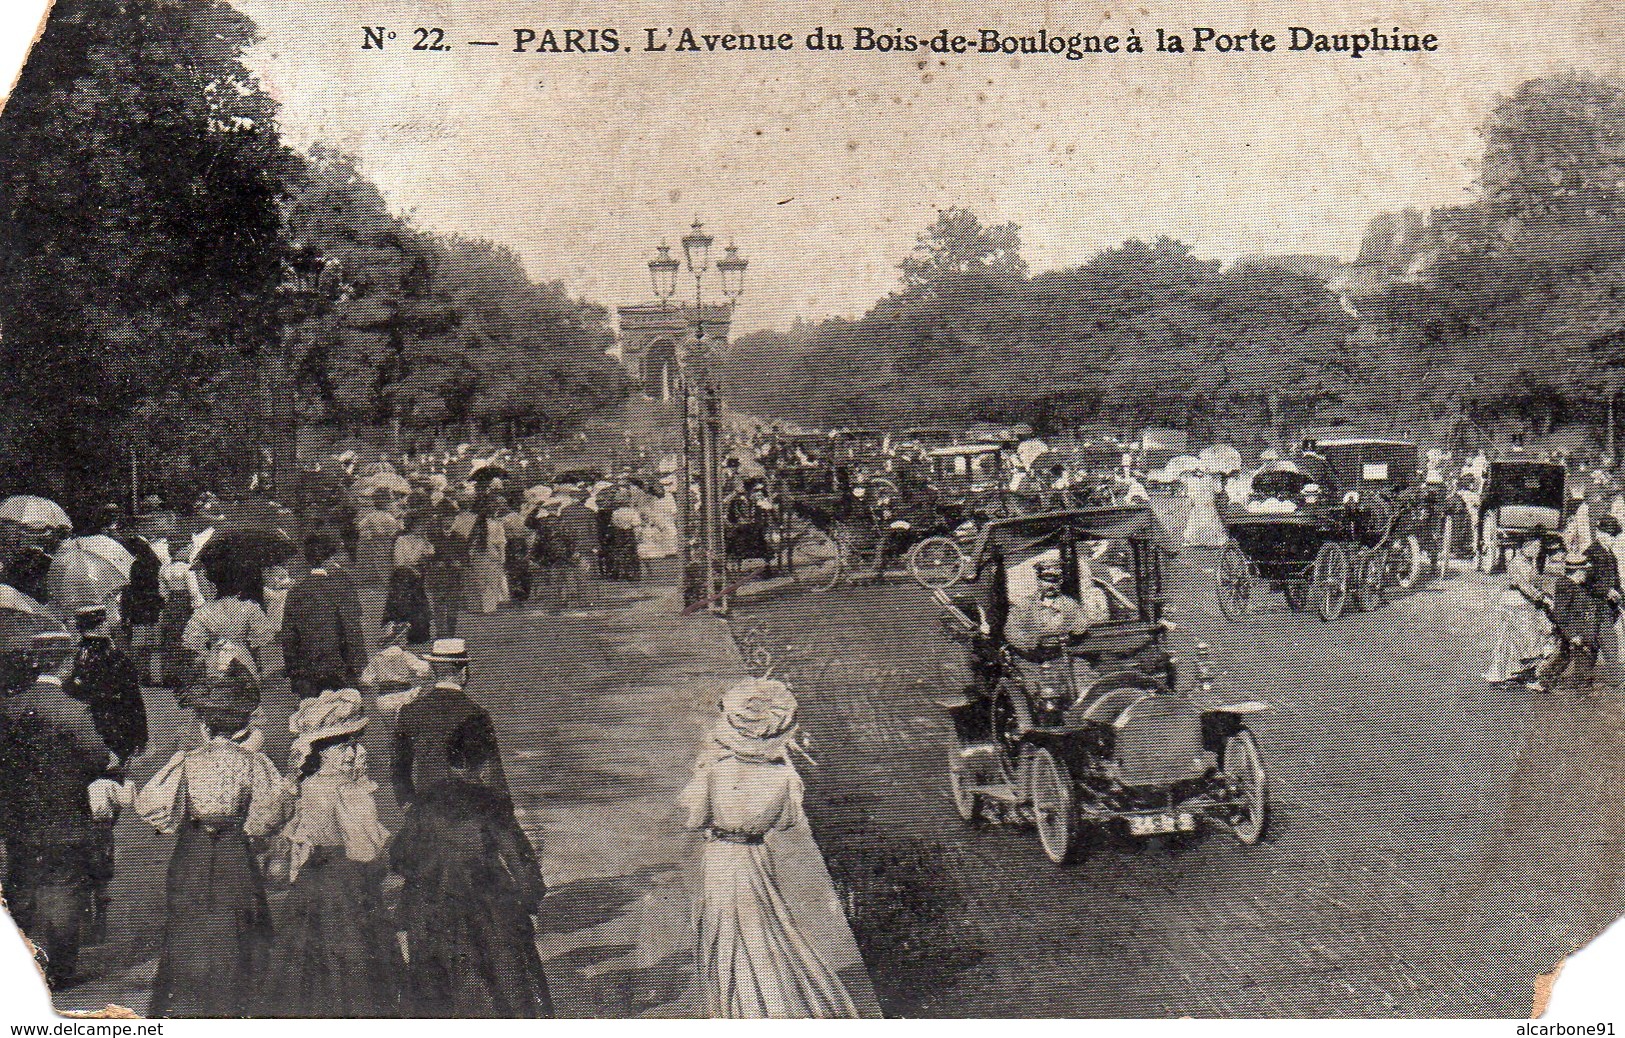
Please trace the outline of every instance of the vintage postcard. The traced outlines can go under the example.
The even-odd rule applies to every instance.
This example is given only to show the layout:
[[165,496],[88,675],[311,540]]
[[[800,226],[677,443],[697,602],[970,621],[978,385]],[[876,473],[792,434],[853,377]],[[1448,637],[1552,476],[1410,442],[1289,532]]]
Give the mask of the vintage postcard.
[[626,0],[54,0],[0,117],[0,896],[33,955],[5,983],[48,992],[57,1011],[162,1018],[1525,1018],[1539,1014],[1559,966],[1622,915],[1625,797],[1625,44],[1609,4],[1282,3],[633,3]]

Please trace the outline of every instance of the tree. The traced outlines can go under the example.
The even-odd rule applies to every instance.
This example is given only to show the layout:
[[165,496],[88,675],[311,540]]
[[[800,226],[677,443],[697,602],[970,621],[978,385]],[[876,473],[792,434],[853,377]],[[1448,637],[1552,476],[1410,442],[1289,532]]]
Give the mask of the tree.
[[931,226],[919,235],[914,249],[900,264],[904,296],[926,295],[938,290],[949,280],[980,275],[989,275],[1020,279],[1027,275],[1027,266],[1020,256],[1019,226],[1013,223],[984,226],[974,213],[966,209],[955,207],[941,212]]
[[341,298],[302,322],[291,335],[304,420],[339,426],[384,426],[396,432],[435,430],[444,425],[480,425],[492,430],[561,433],[571,424],[625,397],[626,378],[604,354],[611,341],[603,308],[570,298],[560,283],[534,285],[513,252],[487,242],[428,234],[390,212],[382,196],[347,157],[326,149],[314,151],[288,203],[288,227],[297,240],[327,257],[344,281]]
[[[8,483],[44,487],[81,513],[122,483],[129,456],[212,445],[200,465],[225,472],[248,466],[253,423],[240,420],[265,353],[275,342],[274,294],[281,258],[280,182],[292,158],[279,142],[273,105],[241,62],[242,52],[256,40],[254,25],[223,0],[59,0],[0,119],[0,356],[9,376],[3,389]],[[177,436],[176,428],[215,427],[214,436]],[[162,422],[151,404],[163,400]]]

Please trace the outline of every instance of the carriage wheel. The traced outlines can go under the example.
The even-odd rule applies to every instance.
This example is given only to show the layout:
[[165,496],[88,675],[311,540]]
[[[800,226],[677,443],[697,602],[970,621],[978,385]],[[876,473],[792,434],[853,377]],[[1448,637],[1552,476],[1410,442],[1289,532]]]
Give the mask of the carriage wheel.
[[1256,844],[1263,836],[1267,826],[1268,814],[1268,796],[1267,777],[1258,745],[1250,730],[1243,729],[1227,740],[1225,752],[1225,771],[1244,800],[1239,814],[1231,819],[1230,826],[1238,841],[1247,845]]
[[1383,585],[1387,575],[1388,551],[1369,551],[1361,553],[1356,562],[1355,598],[1358,608],[1363,611],[1373,611],[1383,603]]
[[1340,617],[1346,608],[1348,596],[1350,567],[1348,555],[1343,545],[1329,541],[1321,546],[1314,563],[1314,590],[1318,615],[1324,621],[1331,621]]
[[1427,557],[1422,548],[1420,540],[1415,534],[1410,534],[1390,545],[1388,556],[1388,571],[1394,584],[1403,589],[1411,589],[1419,583],[1427,565]]
[[1040,749],[1032,756],[1028,767],[1030,800],[1040,843],[1046,857],[1056,865],[1068,864],[1074,857],[1078,846],[1078,815],[1075,788],[1069,770],[1046,749]]
[[789,554],[789,565],[792,578],[798,583],[816,592],[828,591],[838,583],[841,573],[841,551],[834,539],[826,532],[815,527],[811,527],[799,534],[792,543]]
[[957,814],[964,822],[975,822],[981,818],[983,807],[983,796],[970,790],[976,779],[963,755],[962,747],[956,745],[949,750],[948,774],[950,790]]
[[1244,615],[1248,610],[1252,593],[1253,567],[1234,539],[1225,544],[1219,561],[1218,584],[1218,598],[1221,613],[1229,620],[1234,620]]
[[951,537],[938,535],[926,538],[910,549],[907,558],[907,566],[911,576],[924,587],[931,589],[945,589],[958,583],[963,577],[968,558],[962,547]]

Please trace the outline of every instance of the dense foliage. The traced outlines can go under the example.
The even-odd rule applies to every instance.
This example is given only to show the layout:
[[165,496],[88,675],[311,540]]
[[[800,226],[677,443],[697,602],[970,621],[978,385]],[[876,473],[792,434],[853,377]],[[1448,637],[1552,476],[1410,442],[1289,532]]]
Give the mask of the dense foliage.
[[[425,429],[443,422],[482,423],[502,431],[558,430],[583,411],[625,392],[618,372],[602,354],[608,340],[602,311],[570,299],[558,285],[533,286],[511,254],[484,243],[439,239],[395,218],[349,162],[323,153],[308,159],[283,146],[275,123],[276,107],[241,60],[256,38],[255,25],[223,0],[59,0],[0,118],[0,361],[9,375],[0,389],[0,488],[40,488],[76,508],[125,494],[134,462],[148,487],[232,486],[260,462],[258,447],[280,439],[276,425],[290,395],[307,420]],[[290,291],[290,274],[314,251],[336,262],[320,291]]]
[[1017,227],[986,227],[961,209],[944,212],[903,265],[903,286],[862,317],[743,337],[727,357],[728,390],[745,411],[830,423],[889,424],[978,419],[1031,421],[1048,430],[1083,420],[1167,424],[1234,438],[1350,419],[1399,427],[1511,419],[1543,428],[1565,421],[1599,422],[1620,386],[1625,350],[1625,87],[1580,73],[1529,81],[1498,102],[1484,128],[1485,150],[1478,199],[1457,208],[1377,217],[1355,265],[1313,257],[1258,258],[1223,267],[1170,240],[1125,242],[1078,267],[1027,277]]

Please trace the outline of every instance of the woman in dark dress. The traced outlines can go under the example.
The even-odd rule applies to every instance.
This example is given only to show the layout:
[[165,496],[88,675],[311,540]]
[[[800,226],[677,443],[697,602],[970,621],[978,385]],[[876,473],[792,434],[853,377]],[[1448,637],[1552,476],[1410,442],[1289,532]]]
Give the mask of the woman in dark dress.
[[272,931],[264,883],[250,840],[274,833],[286,819],[288,795],[275,765],[254,747],[258,734],[246,726],[259,694],[246,670],[239,666],[189,691],[187,702],[202,720],[203,745],[177,753],[137,794],[135,809],[160,832],[178,834],[166,881],[166,914],[149,1017],[244,1017],[250,1012],[256,983],[266,964]]
[[392,869],[405,878],[396,925],[407,933],[407,989],[412,1016],[464,1018],[535,1018],[552,1016],[551,998],[536,945],[532,919],[545,891],[534,851],[514,817],[510,799],[481,783],[483,742],[460,731],[451,738],[447,758],[451,778],[419,792],[391,849]]
[[360,692],[346,688],[306,700],[292,718],[294,771],[299,777],[299,793],[291,822],[284,831],[290,847],[289,875],[291,886],[283,908],[255,1015],[269,1017],[318,1018],[339,1017],[374,1018],[397,1016],[403,979],[394,934],[380,890],[385,871],[381,856],[389,834],[380,826],[373,794],[378,786],[366,776],[364,752],[357,741],[367,722]]

